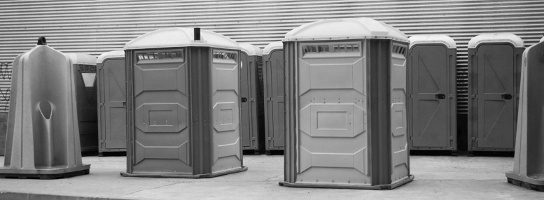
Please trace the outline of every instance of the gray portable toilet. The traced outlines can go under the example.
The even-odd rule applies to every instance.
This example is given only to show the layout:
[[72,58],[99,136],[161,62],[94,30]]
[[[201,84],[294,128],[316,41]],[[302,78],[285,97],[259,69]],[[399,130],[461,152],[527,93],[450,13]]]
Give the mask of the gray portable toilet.
[[260,94],[262,90],[262,83],[259,78],[259,69],[262,69],[262,53],[261,49],[248,43],[240,43],[241,50],[240,59],[241,64],[240,67],[240,84],[241,106],[241,115],[240,130],[242,137],[242,144],[243,150],[250,150],[257,155],[263,149],[264,143],[264,128],[262,110],[264,107],[262,103],[262,97]]
[[286,139],[284,181],[279,185],[297,187],[320,187],[370,189],[392,189],[414,180],[409,168],[409,151],[407,142],[406,85],[406,54],[409,42],[407,37],[400,31],[388,25],[369,18],[323,20],[303,25],[287,33],[284,39],[286,80],[285,107]]
[[526,49],[523,54],[521,77],[520,97],[516,136],[515,154],[513,171],[506,173],[507,181],[512,184],[544,192],[544,127],[541,125],[544,120],[544,93],[542,89],[542,81],[544,78],[544,43],[541,42]]
[[81,147],[82,152],[96,153],[98,150],[98,127],[97,104],[96,68],[96,57],[89,55],[77,53],[68,53],[67,56],[71,57],[72,65],[78,73],[75,74],[75,83],[77,98],[78,98],[77,102],[78,112],[79,128]]
[[491,33],[479,35],[471,39],[468,44],[469,66],[469,101],[468,124],[468,153],[476,151],[514,151],[515,130],[517,117],[517,107],[522,54],[524,50],[524,44],[522,39],[514,34],[506,33]]
[[65,54],[45,45],[45,38],[40,37],[38,45],[29,51],[15,58],[13,65],[13,72],[11,96],[8,118],[8,122],[6,146],[6,153],[4,161],[4,167],[0,167],[0,177],[21,178],[38,178],[42,179],[61,178],[89,174],[90,165],[82,164],[80,137],[85,136],[80,134],[82,128],[88,128],[87,123],[91,116],[82,116],[89,115],[88,107],[81,107],[88,104],[88,98],[97,98],[95,96],[81,90],[81,88],[91,88],[94,83],[92,76],[82,75],[82,73],[91,73],[96,57],[83,54]]
[[456,43],[452,38],[446,35],[415,35],[410,38],[410,44],[408,52],[407,65],[407,69],[408,79],[407,86],[409,114],[408,120],[410,129],[408,132],[409,136],[409,145],[411,150],[448,150],[457,151],[456,94]]
[[196,28],[168,28],[154,31],[143,35],[125,44],[127,89],[127,171],[122,176],[165,177],[194,178],[211,177],[248,170],[243,166],[239,124],[240,119],[239,72],[240,47],[235,41],[216,33]]
[[99,129],[98,133],[99,143],[99,154],[102,155],[108,152],[122,152],[126,151],[126,96],[125,73],[125,51],[112,51],[104,53],[97,58],[97,64],[98,110]]
[[265,123],[265,144],[266,153],[269,154],[273,151],[278,150],[284,150],[285,146],[285,126],[283,110],[284,110],[284,96],[285,92],[284,83],[284,58],[283,43],[279,41],[277,42],[272,42],[265,47],[263,51],[263,78]]

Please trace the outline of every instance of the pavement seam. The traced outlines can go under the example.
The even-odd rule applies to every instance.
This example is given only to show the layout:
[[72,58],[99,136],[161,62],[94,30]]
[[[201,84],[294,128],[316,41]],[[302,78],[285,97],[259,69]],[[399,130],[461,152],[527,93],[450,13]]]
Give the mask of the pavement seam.
[[155,187],[153,188],[149,188],[143,189],[136,191],[126,194],[124,194],[121,196],[119,197],[122,198],[125,196],[126,196],[137,193],[143,191],[148,190],[152,190],[164,187],[178,184],[183,183],[185,182],[175,182],[177,183],[172,183],[160,186]]

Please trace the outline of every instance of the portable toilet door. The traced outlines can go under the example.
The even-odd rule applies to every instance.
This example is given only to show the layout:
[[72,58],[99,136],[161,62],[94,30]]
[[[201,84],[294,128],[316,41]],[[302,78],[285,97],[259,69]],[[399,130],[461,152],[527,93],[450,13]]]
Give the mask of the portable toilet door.
[[407,67],[408,81],[407,86],[409,113],[409,144],[411,150],[457,150],[456,103],[456,43],[451,37],[444,35],[417,35],[410,37],[410,42]]
[[240,118],[239,73],[239,62],[240,47],[235,41],[216,33],[195,28],[168,28],[154,31],[143,35],[131,41],[125,45],[127,88],[127,170],[122,176],[168,177],[191,178],[212,177],[248,170],[243,164],[239,125]]
[[283,43],[280,41],[276,42],[272,42],[265,47],[263,51],[263,74],[265,114],[265,135],[266,139],[265,144],[265,148],[268,155],[271,151],[280,150],[284,150],[285,146],[285,128],[284,115],[283,113],[285,105],[284,100],[285,91],[284,84],[284,56]]
[[115,152],[126,151],[126,96],[125,73],[125,51],[112,51],[104,53],[97,58],[97,70],[98,104],[99,144],[99,155],[102,155],[107,152]]
[[243,150],[251,150],[255,153],[258,154],[262,148],[260,147],[264,145],[264,132],[261,136],[260,131],[262,126],[258,111],[259,110],[258,99],[261,84],[259,82],[258,70],[262,62],[262,54],[260,48],[257,47],[248,43],[240,43],[241,50],[240,59],[240,85],[241,107],[241,113],[240,130],[242,137],[242,144]]
[[370,189],[391,189],[407,183],[413,179],[409,167],[409,151],[407,143],[406,98],[406,56],[409,39],[400,31],[388,25],[369,18],[323,20],[303,25],[287,33],[284,39],[286,81],[285,106],[286,139],[284,181],[279,185],[297,187],[320,187]]
[[524,44],[522,39],[514,34],[506,33],[491,33],[478,35],[470,40],[468,45],[469,55],[469,96],[468,147],[468,152],[479,151],[513,151],[516,126],[520,75],[522,54],[524,50]]

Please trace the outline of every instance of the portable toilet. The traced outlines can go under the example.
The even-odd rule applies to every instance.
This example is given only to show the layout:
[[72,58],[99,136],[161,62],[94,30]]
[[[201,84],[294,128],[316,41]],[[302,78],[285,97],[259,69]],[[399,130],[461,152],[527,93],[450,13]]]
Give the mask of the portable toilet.
[[272,42],[265,47],[263,51],[263,86],[264,90],[265,134],[265,145],[266,153],[269,154],[273,151],[283,151],[285,148],[285,136],[284,107],[284,97],[285,93],[284,84],[284,58],[283,43],[280,41],[276,42]]
[[[92,79],[81,75],[82,72],[91,71],[87,67],[92,66],[96,58],[90,55],[78,54],[64,54],[46,45],[45,38],[40,37],[38,45],[29,51],[15,58],[13,66],[11,97],[8,118],[8,123],[6,147],[6,154],[4,160],[4,167],[0,167],[0,177],[17,178],[38,178],[42,179],[61,178],[88,174],[90,166],[82,164],[81,154],[80,131],[86,125],[81,124],[90,116],[81,116],[89,113],[79,106],[86,104],[87,97],[88,93],[81,90],[82,79]],[[85,86],[89,84],[89,81],[85,81]]]
[[97,104],[96,70],[96,57],[90,55],[78,53],[68,53],[67,55],[72,61],[72,65],[79,73],[75,73],[75,87],[78,100],[77,101],[78,112],[79,128],[81,147],[81,151],[84,152],[94,153],[98,152],[98,127]]
[[298,187],[321,187],[371,189],[392,189],[414,180],[409,168],[409,151],[407,143],[406,84],[406,56],[409,40],[403,33],[393,27],[369,18],[323,20],[306,24],[292,30],[286,34],[284,40],[286,80],[285,106],[286,139],[284,181],[280,185]]
[[521,75],[521,80],[519,110],[517,125],[514,164],[513,171],[506,173],[507,181],[512,184],[541,191],[544,191],[544,128],[541,123],[544,121],[544,94],[542,91],[542,81],[544,77],[544,43],[541,42],[526,49],[523,56]]
[[446,35],[415,35],[410,38],[410,45],[408,50],[407,67],[408,80],[407,85],[408,100],[409,144],[411,150],[449,150],[455,152],[457,149],[457,126],[456,119],[457,115],[456,102],[456,43],[452,38]]
[[98,125],[99,155],[110,152],[122,152],[126,151],[126,96],[125,73],[125,52],[121,50],[122,51],[113,51],[104,53],[97,58],[97,67],[98,107]]
[[125,44],[127,88],[127,170],[122,176],[169,177],[192,178],[211,177],[248,170],[243,165],[239,126],[240,116],[239,76],[240,48],[236,42],[219,34],[197,28],[166,28],[147,33]]
[[262,53],[261,49],[248,43],[240,43],[241,50],[240,59],[240,84],[241,106],[241,115],[240,130],[242,137],[242,144],[243,150],[249,150],[256,154],[260,153],[264,145],[264,121],[263,108],[264,110],[262,92],[262,83],[259,77],[259,71],[262,70]]
[[476,151],[514,151],[514,146],[517,114],[520,72],[521,68],[521,59],[524,48],[524,44],[522,39],[514,34],[506,33],[491,33],[479,35],[471,39],[468,44],[469,66],[469,101],[468,124],[468,149],[469,153]]

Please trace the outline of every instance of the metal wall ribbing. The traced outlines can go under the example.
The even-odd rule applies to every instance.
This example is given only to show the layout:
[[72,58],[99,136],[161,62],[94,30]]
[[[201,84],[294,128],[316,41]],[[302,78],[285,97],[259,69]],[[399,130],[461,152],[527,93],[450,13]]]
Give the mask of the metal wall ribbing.
[[[321,19],[357,17],[371,17],[397,27],[408,35],[437,33],[449,35],[458,42],[457,66],[459,71],[458,89],[459,111],[466,114],[467,106],[467,42],[476,35],[487,32],[511,32],[523,38],[527,46],[534,44],[541,38],[544,31],[544,0],[501,0],[497,1],[483,0],[411,0],[361,0],[357,1],[335,0],[312,1],[307,0],[176,0],[133,1],[123,0],[94,0],[58,1],[36,0],[1,0],[0,5],[0,62],[11,62],[18,55],[34,47],[38,36],[46,36],[50,46],[58,50],[68,53],[77,52],[98,55],[104,52],[122,48],[126,42],[144,33],[161,28],[174,27],[196,26],[218,32],[240,42],[248,42],[261,47],[272,41],[280,40],[286,32],[301,24]],[[10,85],[8,79],[3,79],[0,75],[0,91],[6,92]],[[7,108],[7,101],[0,99],[0,108]],[[11,68],[7,67],[3,70],[9,74]]]

